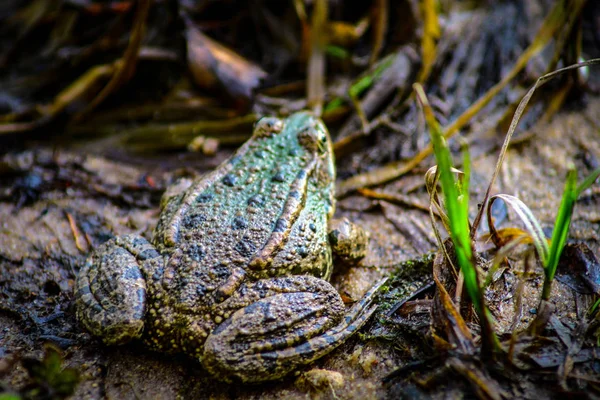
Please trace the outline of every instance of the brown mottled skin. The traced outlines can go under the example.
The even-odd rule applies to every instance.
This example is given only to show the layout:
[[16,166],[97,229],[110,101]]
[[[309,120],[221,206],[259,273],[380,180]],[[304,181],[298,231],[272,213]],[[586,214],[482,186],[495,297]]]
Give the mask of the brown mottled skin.
[[[121,344],[140,337],[151,349],[167,352],[182,352],[200,360],[204,367],[219,380],[253,382],[276,379],[328,353],[360,328],[375,310],[372,301],[376,287],[347,311],[338,293],[328,282],[332,268],[331,244],[328,238],[328,224],[334,212],[334,162],[329,134],[321,121],[307,113],[298,113],[285,120],[265,118],[258,122],[253,135],[234,155],[215,170],[187,186],[169,190],[163,197],[160,217],[151,243],[135,234],[114,238],[96,249],[80,272],[77,283],[76,302],[78,317],[90,332],[100,337],[108,344]],[[346,220],[331,238],[337,247],[350,253],[346,258],[354,259],[363,255],[367,238],[364,233],[350,234],[356,230]]]

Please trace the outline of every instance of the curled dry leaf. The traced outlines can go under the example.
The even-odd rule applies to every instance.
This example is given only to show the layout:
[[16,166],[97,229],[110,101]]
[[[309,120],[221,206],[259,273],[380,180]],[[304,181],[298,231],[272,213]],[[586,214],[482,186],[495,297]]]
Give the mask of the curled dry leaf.
[[247,100],[251,98],[253,91],[267,75],[260,67],[238,54],[234,51],[211,39],[198,30],[191,22],[187,20],[186,36],[188,65],[195,83],[201,87],[209,90],[224,89],[228,96],[234,99],[240,99]]

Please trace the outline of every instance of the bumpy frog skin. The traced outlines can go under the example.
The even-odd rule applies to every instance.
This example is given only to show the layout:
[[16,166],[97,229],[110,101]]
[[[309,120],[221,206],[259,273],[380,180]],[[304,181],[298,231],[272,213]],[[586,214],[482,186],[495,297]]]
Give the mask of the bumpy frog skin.
[[[78,276],[76,296],[77,316],[87,329],[108,344],[121,344],[140,337],[150,348],[158,351],[184,353],[198,359],[207,370],[220,380],[254,382],[277,379],[298,367],[309,363],[333,350],[361,327],[376,309],[372,302],[377,285],[347,311],[338,293],[328,282],[332,268],[332,246],[328,238],[328,224],[333,214],[335,170],[330,138],[323,122],[307,113],[298,113],[285,120],[264,117],[256,125],[253,136],[234,155],[215,170],[185,187],[172,188],[162,197],[160,217],[151,243],[135,234],[117,237],[100,246],[89,258]],[[345,220],[332,237],[333,244],[353,259],[364,255],[366,235],[343,235],[355,231]]]

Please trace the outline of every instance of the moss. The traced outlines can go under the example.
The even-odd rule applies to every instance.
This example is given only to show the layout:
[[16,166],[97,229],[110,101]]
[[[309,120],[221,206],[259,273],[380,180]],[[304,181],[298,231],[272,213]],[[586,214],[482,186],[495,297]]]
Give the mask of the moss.
[[429,253],[419,258],[405,261],[393,267],[394,270],[387,282],[380,288],[379,304],[378,315],[384,315],[398,303],[430,283],[432,279],[432,265],[435,253]]

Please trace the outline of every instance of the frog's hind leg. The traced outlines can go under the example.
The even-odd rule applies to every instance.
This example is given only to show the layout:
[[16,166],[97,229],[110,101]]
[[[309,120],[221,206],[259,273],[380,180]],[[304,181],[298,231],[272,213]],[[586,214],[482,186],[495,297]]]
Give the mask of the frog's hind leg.
[[160,261],[159,254],[147,240],[135,235],[127,235],[112,239],[102,245],[89,257],[79,273],[77,279],[75,296],[77,317],[90,332],[101,337],[106,344],[122,344],[140,336],[143,329],[143,321],[146,305],[146,283],[143,268],[147,268],[150,263]]
[[383,281],[376,285],[346,313],[340,296],[328,282],[311,276],[294,276],[254,282],[239,290],[230,300],[228,306],[247,301],[251,303],[237,310],[211,333],[205,342],[203,364],[212,374],[223,380],[240,380],[246,382],[257,382],[276,379],[284,376],[296,368],[314,361],[333,350],[364,325],[376,308],[372,303],[376,291]]

